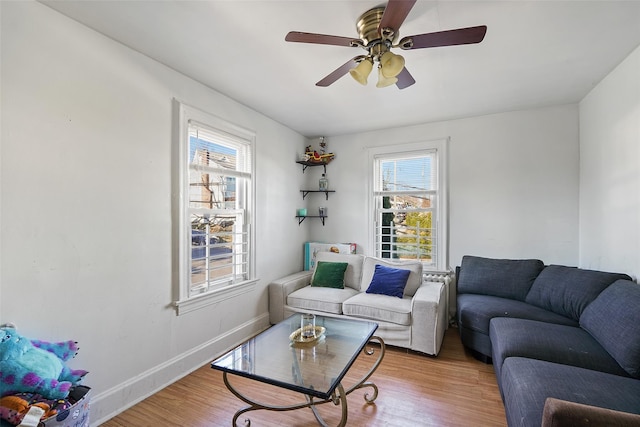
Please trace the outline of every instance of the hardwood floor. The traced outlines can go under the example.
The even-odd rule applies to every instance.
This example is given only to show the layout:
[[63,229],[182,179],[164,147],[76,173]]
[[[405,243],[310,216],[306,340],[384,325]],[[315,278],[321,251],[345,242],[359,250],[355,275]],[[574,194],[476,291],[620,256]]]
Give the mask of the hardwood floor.
[[[436,358],[398,348],[388,347],[383,362],[370,379],[379,387],[379,394],[374,404],[367,404],[362,396],[371,389],[356,390],[348,396],[348,426],[387,427],[427,426],[486,426],[497,427],[506,426],[505,414],[492,367],[476,360],[462,348],[457,328],[449,328],[446,333],[442,349]],[[201,426],[229,426],[236,411],[246,405],[226,390],[221,373],[206,365],[103,424],[102,427]],[[316,427],[318,424],[309,408],[294,411],[282,412],[259,410],[243,414],[237,422],[250,418],[252,427],[265,426]],[[242,391],[263,401],[281,405],[301,401],[301,396],[291,392],[238,377],[232,377],[233,383]],[[343,381],[345,388],[367,372],[367,357],[360,356]],[[338,425],[341,410],[330,403],[319,406],[319,410],[328,425]]]

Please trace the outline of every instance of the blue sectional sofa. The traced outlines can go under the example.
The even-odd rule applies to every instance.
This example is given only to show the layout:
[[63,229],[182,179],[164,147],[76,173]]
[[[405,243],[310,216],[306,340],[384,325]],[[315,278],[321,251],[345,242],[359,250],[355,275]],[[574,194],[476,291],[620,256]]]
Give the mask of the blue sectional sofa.
[[507,260],[465,256],[457,270],[457,320],[463,345],[476,357],[488,363],[493,363],[509,426],[599,425],[604,418],[608,425],[640,425],[640,287],[628,275],[554,265],[545,266],[541,260]]

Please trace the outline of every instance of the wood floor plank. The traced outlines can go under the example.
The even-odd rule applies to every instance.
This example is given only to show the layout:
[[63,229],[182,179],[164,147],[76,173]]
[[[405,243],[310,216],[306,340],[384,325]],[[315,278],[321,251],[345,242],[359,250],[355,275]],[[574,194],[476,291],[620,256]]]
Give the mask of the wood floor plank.
[[[348,396],[348,426],[385,427],[427,426],[462,427],[506,427],[505,415],[492,366],[478,361],[464,351],[456,328],[449,328],[446,333],[442,349],[436,358],[398,348],[388,347],[383,362],[370,379],[379,387],[379,395],[374,404],[367,404],[363,397],[365,393],[371,394],[370,388],[355,391]],[[208,427],[229,426],[236,411],[246,405],[226,390],[221,373],[206,365],[106,422],[102,427],[135,427],[170,426]],[[249,418],[253,427],[317,427],[318,423],[309,409],[284,412],[259,410],[243,414],[238,421]],[[240,390],[263,401],[279,405],[301,401],[299,394],[234,376],[233,383]],[[343,381],[345,388],[357,381],[366,373],[370,361],[364,356],[360,356]],[[328,425],[337,425],[340,419],[340,408],[330,403],[319,406],[319,410]]]

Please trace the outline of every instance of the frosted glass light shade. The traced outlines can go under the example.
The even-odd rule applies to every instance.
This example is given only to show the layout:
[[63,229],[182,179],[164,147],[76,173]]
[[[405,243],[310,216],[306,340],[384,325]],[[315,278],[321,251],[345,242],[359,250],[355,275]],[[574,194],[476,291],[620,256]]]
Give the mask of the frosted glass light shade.
[[380,61],[382,72],[385,77],[394,77],[398,75],[403,69],[405,64],[405,60],[401,55],[397,55],[389,51],[387,51],[381,56]]
[[398,81],[397,77],[385,77],[382,71],[382,67],[378,67],[378,81],[376,85],[376,87],[381,88],[389,86],[394,84]]
[[360,62],[356,67],[352,68],[349,72],[352,77],[358,82],[363,85],[367,85],[367,79],[372,70],[373,64],[372,59],[366,58]]

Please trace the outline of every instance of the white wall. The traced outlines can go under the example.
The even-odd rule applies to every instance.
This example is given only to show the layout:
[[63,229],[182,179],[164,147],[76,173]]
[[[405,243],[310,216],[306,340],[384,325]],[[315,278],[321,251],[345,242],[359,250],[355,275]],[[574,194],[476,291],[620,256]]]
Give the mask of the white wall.
[[[98,421],[214,357],[221,350],[266,324],[267,295],[264,288],[271,279],[298,270],[302,264],[302,243],[307,240],[355,242],[364,254],[369,237],[366,225],[366,148],[450,137],[450,266],[458,265],[464,254],[510,258],[541,258],[544,262],[639,273],[638,246],[639,115],[638,88],[638,50],[580,104],[581,148],[578,139],[578,105],[570,105],[527,110],[328,138],[328,148],[337,158],[326,168],[331,187],[337,191],[326,201],[318,194],[303,203],[298,190],[317,184],[321,168],[310,168],[303,174],[294,159],[307,143],[303,137],[251,110],[34,2],[0,2],[1,30],[1,65],[0,228],[0,323],[14,321],[25,335],[48,340],[75,338],[82,348],[72,366],[91,370],[85,382],[94,388],[92,418]],[[171,100],[175,98],[257,132],[257,270],[260,280],[255,292],[177,318],[171,306]],[[297,207],[315,208],[322,203],[330,209],[325,227],[310,218],[299,226],[293,216]]]
[[603,270],[624,272],[637,279],[640,274],[640,46],[587,95],[580,104],[580,233],[579,257],[581,267]]
[[[48,340],[76,339],[82,349],[70,365],[90,371],[84,382],[93,388],[92,420],[99,421],[208,361],[229,346],[268,324],[266,286],[270,280],[302,267],[302,247],[308,232],[293,219],[302,175],[294,160],[306,141],[301,135],[35,2],[1,2],[1,198],[0,323],[14,322],[25,336]],[[257,179],[258,184],[256,234],[259,281],[254,292],[178,317],[172,307],[171,258],[171,146],[173,97],[257,132]]]
[[538,258],[547,263],[578,265],[578,149],[578,105],[568,105],[513,112],[328,138],[329,148],[337,157],[328,167],[327,174],[336,193],[328,200],[329,215],[325,228],[315,222],[311,236],[316,241],[357,243],[359,252],[367,253],[369,236],[363,220],[368,214],[366,193],[367,147],[432,140],[449,137],[450,266],[458,266],[464,254],[503,258]]

